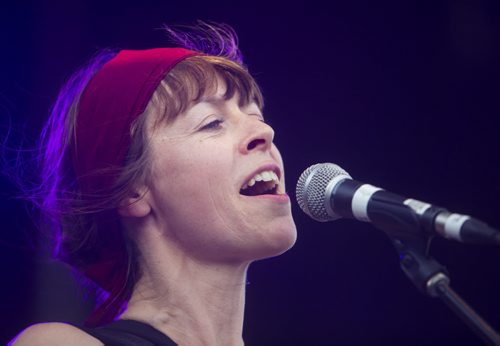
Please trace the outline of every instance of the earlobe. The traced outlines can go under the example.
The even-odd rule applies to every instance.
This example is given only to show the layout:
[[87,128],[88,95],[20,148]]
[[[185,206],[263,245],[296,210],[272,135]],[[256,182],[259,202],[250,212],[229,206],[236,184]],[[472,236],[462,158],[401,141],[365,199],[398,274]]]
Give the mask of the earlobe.
[[147,216],[151,211],[151,207],[148,201],[147,196],[148,192],[139,193],[134,191],[132,195],[122,200],[118,209],[118,214],[124,217],[141,218]]

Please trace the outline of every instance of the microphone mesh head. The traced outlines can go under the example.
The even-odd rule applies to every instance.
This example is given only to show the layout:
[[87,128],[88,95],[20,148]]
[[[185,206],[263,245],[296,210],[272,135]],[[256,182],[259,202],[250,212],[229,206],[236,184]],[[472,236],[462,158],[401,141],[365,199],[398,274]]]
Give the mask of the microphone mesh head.
[[330,215],[327,211],[325,203],[326,192],[326,188],[333,178],[340,176],[346,176],[346,178],[350,178],[350,176],[347,172],[337,165],[332,163],[320,163],[309,167],[303,172],[298,181],[296,188],[296,196],[298,204],[303,211],[314,219],[322,222],[334,220],[340,218],[338,215]]

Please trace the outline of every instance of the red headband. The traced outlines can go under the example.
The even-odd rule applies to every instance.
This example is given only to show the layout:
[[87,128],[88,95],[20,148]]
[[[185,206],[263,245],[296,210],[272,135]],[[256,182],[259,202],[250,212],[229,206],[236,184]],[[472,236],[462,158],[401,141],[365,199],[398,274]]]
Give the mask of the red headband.
[[121,50],[113,59],[106,63],[98,73],[91,79],[80,100],[76,128],[75,145],[73,153],[74,166],[79,185],[84,196],[91,196],[99,192],[108,191],[116,178],[116,170],[122,168],[130,143],[130,128],[132,123],[139,115],[143,113],[151,97],[163,78],[177,63],[188,57],[199,53],[180,48],[160,48],[140,51]]
[[[75,140],[73,150],[73,162],[76,176],[84,199],[91,201],[95,197],[110,190],[116,180],[118,173],[124,164],[131,140],[130,131],[132,124],[137,117],[144,112],[148,103],[161,81],[176,64],[186,58],[200,53],[181,48],[160,48],[140,51],[121,50],[113,59],[106,63],[96,75],[89,82],[80,99],[75,132]],[[103,234],[98,235],[103,239],[103,244],[93,265],[82,269],[87,276],[109,292],[110,296],[92,318],[93,323],[107,317],[113,317],[123,302],[122,294],[127,274],[127,259],[123,249],[123,243],[116,216],[103,214]],[[112,311],[106,312],[106,308]]]

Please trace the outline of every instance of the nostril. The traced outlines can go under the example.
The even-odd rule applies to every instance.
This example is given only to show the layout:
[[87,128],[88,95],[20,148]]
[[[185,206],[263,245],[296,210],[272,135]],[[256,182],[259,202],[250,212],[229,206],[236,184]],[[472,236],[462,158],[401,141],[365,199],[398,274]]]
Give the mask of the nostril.
[[261,144],[264,144],[266,141],[263,139],[253,139],[247,146],[247,150],[251,150],[255,148]]

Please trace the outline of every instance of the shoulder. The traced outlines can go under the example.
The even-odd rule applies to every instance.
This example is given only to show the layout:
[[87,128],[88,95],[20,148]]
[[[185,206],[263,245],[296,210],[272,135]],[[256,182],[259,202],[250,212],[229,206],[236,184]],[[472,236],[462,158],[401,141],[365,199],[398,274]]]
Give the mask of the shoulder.
[[32,325],[21,332],[9,345],[14,346],[36,345],[38,346],[51,345],[55,346],[60,345],[69,345],[76,346],[80,345],[91,346],[101,346],[103,343],[80,329],[69,324],[51,322],[53,323],[43,323]]

